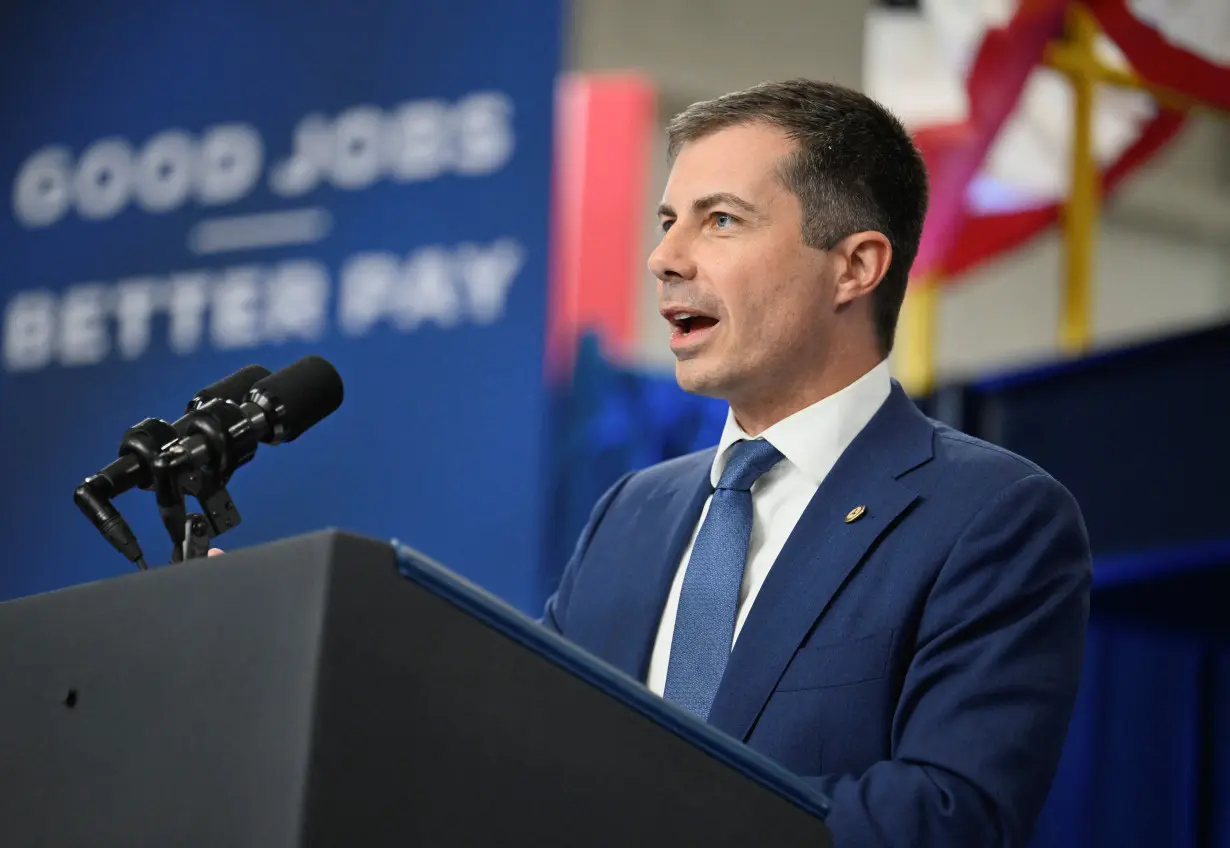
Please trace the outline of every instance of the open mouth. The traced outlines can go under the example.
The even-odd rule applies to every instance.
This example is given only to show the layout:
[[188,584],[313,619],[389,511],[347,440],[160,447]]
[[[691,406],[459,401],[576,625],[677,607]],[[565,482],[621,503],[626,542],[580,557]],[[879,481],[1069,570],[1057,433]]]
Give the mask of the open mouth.
[[681,353],[702,343],[718,322],[717,318],[696,312],[679,309],[666,309],[662,313],[672,326],[670,344],[675,353]]
[[688,336],[695,332],[711,328],[717,323],[717,319],[707,316],[688,313],[678,313],[671,316],[670,320],[676,334]]

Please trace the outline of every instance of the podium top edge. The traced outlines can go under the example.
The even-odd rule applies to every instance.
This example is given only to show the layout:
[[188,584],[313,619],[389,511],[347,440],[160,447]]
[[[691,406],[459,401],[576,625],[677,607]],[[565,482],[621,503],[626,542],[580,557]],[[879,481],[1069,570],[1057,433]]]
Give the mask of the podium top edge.
[[555,662],[580,678],[653,720],[753,780],[823,820],[828,816],[832,806],[828,799],[785,768],[656,695],[625,673],[580,648],[492,594],[456,574],[432,559],[394,539],[390,542],[396,554],[398,569],[402,575],[461,608],[498,631]]

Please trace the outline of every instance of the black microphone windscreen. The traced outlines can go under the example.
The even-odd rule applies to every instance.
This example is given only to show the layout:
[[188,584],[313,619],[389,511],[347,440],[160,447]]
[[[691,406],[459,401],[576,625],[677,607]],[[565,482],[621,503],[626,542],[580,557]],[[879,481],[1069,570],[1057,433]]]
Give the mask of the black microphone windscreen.
[[330,362],[316,355],[308,355],[257,382],[252,388],[252,394],[261,393],[279,408],[279,422],[284,430],[284,441],[290,441],[338,409],[343,401],[343,384],[340,376]]
[[257,382],[271,375],[268,369],[259,365],[248,365],[199,391],[189,403],[186,411],[191,412],[211,400],[219,399],[240,403]]

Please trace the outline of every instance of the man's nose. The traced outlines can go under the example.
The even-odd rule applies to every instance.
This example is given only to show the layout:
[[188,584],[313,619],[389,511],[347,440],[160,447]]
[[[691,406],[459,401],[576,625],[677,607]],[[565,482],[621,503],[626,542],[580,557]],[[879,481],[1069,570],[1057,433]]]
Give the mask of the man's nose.
[[690,242],[677,226],[665,233],[662,239],[648,257],[648,268],[661,282],[668,282],[672,280],[692,280],[696,274],[696,266]]

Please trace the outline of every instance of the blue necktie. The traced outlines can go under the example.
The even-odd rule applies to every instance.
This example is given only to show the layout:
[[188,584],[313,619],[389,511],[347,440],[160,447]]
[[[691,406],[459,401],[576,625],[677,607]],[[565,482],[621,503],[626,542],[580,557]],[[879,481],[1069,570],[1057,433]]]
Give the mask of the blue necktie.
[[751,487],[758,478],[782,459],[782,454],[765,440],[736,442],[714,493],[688,562],[680,597],[663,697],[706,720],[731,652],[738,599],[746,562],[753,521]]

